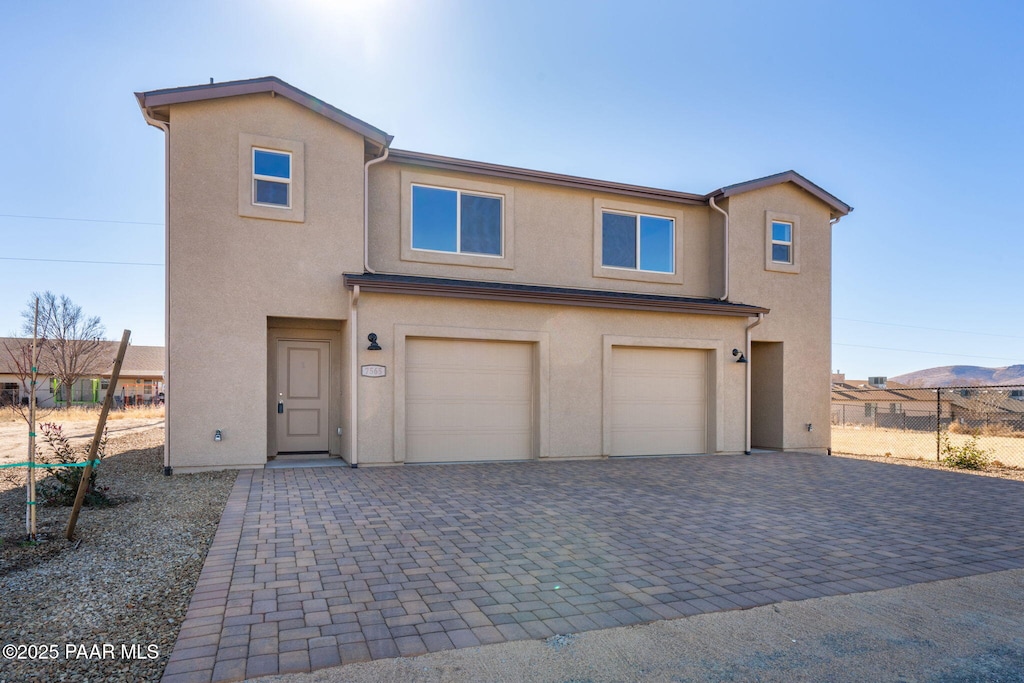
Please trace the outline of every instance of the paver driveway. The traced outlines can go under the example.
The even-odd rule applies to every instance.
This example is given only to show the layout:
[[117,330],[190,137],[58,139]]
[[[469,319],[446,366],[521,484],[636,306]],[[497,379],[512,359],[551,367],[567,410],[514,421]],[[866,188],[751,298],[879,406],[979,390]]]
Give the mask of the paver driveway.
[[879,589],[1024,566],[1024,484],[992,478],[804,454],[633,459],[583,462],[263,470],[239,474],[165,674],[164,682],[223,680],[320,668],[350,662],[569,633],[783,601]]

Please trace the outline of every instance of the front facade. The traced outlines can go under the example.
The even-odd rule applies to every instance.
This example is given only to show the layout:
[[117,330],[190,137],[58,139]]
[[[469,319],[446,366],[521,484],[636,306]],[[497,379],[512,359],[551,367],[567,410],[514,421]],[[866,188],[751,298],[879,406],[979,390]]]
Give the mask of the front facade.
[[851,208],[793,171],[699,195],[538,172],[390,149],[390,136],[274,78],[138,93],[146,121],[164,130],[167,143],[168,412],[167,467],[177,471],[262,466],[282,453],[314,453],[340,457],[354,465],[749,452],[753,448],[825,452],[829,444],[831,224]]

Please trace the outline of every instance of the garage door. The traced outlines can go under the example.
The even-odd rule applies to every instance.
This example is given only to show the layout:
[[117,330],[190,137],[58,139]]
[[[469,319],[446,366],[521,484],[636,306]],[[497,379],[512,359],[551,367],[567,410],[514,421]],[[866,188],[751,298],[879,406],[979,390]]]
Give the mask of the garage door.
[[408,339],[406,345],[406,462],[443,462],[530,459],[532,452],[532,396],[533,360],[532,345],[524,343],[425,339]]
[[707,408],[706,403],[706,380],[707,352],[698,350],[626,347],[612,347],[611,426],[611,455],[657,455],[706,453]]

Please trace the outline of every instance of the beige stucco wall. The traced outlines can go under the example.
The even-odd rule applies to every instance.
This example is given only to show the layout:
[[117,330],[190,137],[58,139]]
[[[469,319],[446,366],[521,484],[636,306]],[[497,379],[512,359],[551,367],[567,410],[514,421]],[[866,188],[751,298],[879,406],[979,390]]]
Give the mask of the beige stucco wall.
[[708,374],[718,386],[710,403],[712,432],[709,442],[717,452],[741,452],[744,444],[743,425],[743,366],[732,362],[731,349],[742,344],[745,318],[613,310],[370,293],[362,292],[359,305],[358,335],[361,340],[370,332],[378,333],[382,351],[358,350],[358,364],[379,364],[388,367],[386,378],[359,377],[359,465],[390,464],[401,460],[402,452],[395,446],[402,438],[400,386],[404,371],[401,336],[420,336],[527,341],[538,345],[539,452],[539,458],[590,458],[606,454],[602,428],[606,420],[604,398],[604,358],[611,339],[620,344],[707,349],[711,358]]
[[[362,270],[362,137],[294,103],[265,94],[172,106],[170,116],[169,330],[170,362],[168,381],[170,463],[176,472],[208,467],[262,467],[267,457],[267,333],[269,317],[341,320],[347,316],[347,294],[343,288],[341,273]],[[292,222],[239,216],[239,140],[245,134],[290,140],[304,144],[304,184],[304,221]],[[214,443],[214,430],[223,429],[223,441]]]
[[[342,273],[362,273],[362,171],[364,143],[359,135],[283,98],[255,95],[171,106],[168,376],[170,463],[176,472],[207,468],[262,467],[273,444],[271,383],[273,334],[268,332],[268,318],[289,318],[290,335],[298,336],[327,322],[337,332],[332,347],[331,451],[364,464],[387,464],[401,459],[403,435],[401,417],[402,337],[407,334],[521,340],[537,345],[539,388],[537,454],[545,458],[599,457],[606,452],[605,365],[611,342],[701,348],[709,353],[712,403],[709,442],[715,452],[741,452],[744,447],[744,372],[729,352],[744,345],[745,318],[707,316],[361,293],[356,326],[350,326],[350,293],[343,288]],[[708,207],[644,200],[535,183],[453,173],[388,162],[371,167],[369,263],[377,272],[715,298],[722,293],[722,219]],[[828,207],[792,184],[741,194],[721,203],[730,213],[731,301],[768,307],[772,311],[753,332],[753,340],[783,342],[782,373],[785,397],[780,438],[783,448],[823,450],[829,445],[831,235]],[[509,240],[503,264],[478,258],[419,259],[402,250],[409,177],[441,186],[501,185],[509,189]],[[595,263],[595,221],[603,205],[671,216],[678,220],[677,278],[605,277]],[[260,209],[258,217],[240,216],[239,193],[248,183],[239,161],[241,139],[284,139],[302,146],[302,216],[273,221],[274,210]],[[765,212],[799,216],[799,274],[765,269]],[[358,377],[358,449],[350,449],[351,339],[357,340],[356,365],[379,364],[389,367],[385,378]],[[365,338],[377,332],[384,351],[367,352]],[[214,430],[223,429],[224,441],[213,442]]]
[[[753,341],[783,341],[783,374],[785,402],[783,414],[783,449],[822,451],[830,446],[829,418],[831,367],[831,229],[829,208],[793,184],[784,184],[735,196],[723,203],[730,214],[730,300],[764,306],[771,310],[762,323],[752,330]],[[767,270],[765,266],[766,212],[790,214],[799,217],[797,256],[800,273],[789,273]],[[807,432],[807,423],[814,424],[814,431]]]
[[[721,294],[721,257],[712,260],[713,242],[720,241],[720,223],[710,224],[708,207],[653,201],[541,184],[442,171],[389,162],[370,167],[370,266],[379,272],[605,290],[647,292],[665,295],[705,297]],[[420,182],[459,189],[478,189],[464,186],[466,181],[494,185],[493,193],[511,188],[514,270],[505,266],[502,259],[461,258],[467,265],[432,263],[402,258],[403,198],[407,204],[407,190],[403,196],[403,173],[407,189],[410,176]],[[677,266],[682,282],[660,282],[646,274],[610,270],[607,277],[595,277],[595,214],[600,214],[594,200],[615,208],[677,218]]]

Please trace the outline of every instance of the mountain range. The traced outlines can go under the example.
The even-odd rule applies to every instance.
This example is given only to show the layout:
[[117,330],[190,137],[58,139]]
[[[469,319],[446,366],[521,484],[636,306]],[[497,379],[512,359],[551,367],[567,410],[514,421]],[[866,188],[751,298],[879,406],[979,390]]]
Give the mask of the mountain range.
[[956,365],[931,368],[912,372],[889,378],[890,380],[908,385],[933,387],[952,386],[1000,385],[1024,385],[1024,365],[1013,365],[1006,367],[992,368],[964,365]]

